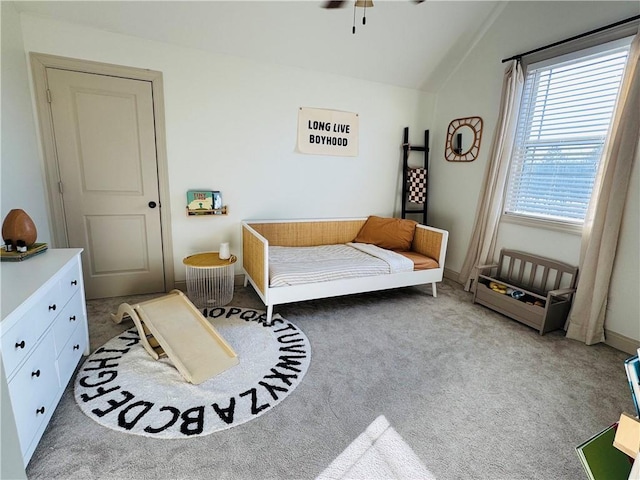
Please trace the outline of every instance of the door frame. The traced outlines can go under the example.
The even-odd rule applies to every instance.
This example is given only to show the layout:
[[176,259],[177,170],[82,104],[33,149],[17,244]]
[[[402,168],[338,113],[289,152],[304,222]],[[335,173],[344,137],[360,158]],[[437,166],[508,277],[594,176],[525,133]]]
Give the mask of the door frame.
[[62,195],[60,191],[60,177],[55,145],[55,139],[52,114],[50,108],[46,68],[53,68],[83,73],[96,74],[151,82],[155,129],[156,162],[157,166],[160,208],[160,212],[165,291],[173,290],[175,283],[171,223],[171,215],[167,152],[166,147],[166,126],[165,122],[162,72],[144,69],[71,58],[33,52],[29,52],[30,61],[35,93],[35,101],[44,161],[45,188],[47,193],[50,228],[53,246],[60,248],[69,247]]

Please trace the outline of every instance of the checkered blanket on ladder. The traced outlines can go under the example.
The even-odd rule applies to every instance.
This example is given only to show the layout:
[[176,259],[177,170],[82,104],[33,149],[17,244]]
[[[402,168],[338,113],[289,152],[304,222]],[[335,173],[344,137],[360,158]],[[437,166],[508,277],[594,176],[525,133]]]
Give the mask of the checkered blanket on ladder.
[[417,204],[424,204],[426,201],[427,171],[425,168],[409,168],[407,178],[408,201]]

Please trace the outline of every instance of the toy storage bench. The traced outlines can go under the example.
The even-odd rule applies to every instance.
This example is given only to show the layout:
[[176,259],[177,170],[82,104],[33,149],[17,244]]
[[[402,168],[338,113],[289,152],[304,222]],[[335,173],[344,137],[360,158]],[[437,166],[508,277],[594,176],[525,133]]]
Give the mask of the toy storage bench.
[[479,273],[473,301],[538,330],[541,335],[547,332],[563,328],[570,308],[577,280],[578,268],[558,261],[513,250],[501,250],[498,264],[478,266]]

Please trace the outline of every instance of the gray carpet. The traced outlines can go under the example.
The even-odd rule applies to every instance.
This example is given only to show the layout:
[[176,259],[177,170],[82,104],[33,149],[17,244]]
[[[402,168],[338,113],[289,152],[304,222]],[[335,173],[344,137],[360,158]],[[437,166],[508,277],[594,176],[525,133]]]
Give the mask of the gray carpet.
[[[313,352],[311,364],[302,384],[284,402],[257,419],[231,429],[192,439],[160,440],[119,433],[96,424],[78,409],[69,386],[26,471],[30,479],[313,479],[379,416],[383,414],[437,479],[579,479],[586,478],[573,447],[618,419],[620,412],[633,410],[623,364],[628,355],[601,344],[590,347],[565,338],[562,331],[540,336],[536,331],[471,302],[471,296],[454,283],[447,281],[439,287],[439,297],[431,298],[429,287],[414,287],[384,292],[282,305],[274,310],[300,327],[310,340]],[[131,324],[113,325],[108,315],[123,301],[141,301],[149,297],[133,297],[88,302],[92,351]],[[236,287],[232,306],[261,307],[260,300],[251,288]]]

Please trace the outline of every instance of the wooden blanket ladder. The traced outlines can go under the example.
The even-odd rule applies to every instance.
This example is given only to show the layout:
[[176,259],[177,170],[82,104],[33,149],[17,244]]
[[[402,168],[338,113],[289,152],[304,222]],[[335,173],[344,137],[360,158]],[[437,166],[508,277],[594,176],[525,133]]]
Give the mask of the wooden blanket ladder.
[[[401,218],[406,218],[408,214],[422,214],[422,224],[427,225],[427,193],[428,171],[429,149],[429,130],[424,130],[424,146],[411,145],[409,142],[409,127],[405,127],[404,130],[402,147],[403,151],[402,205]],[[424,152],[423,161],[423,167],[409,167],[409,155],[411,151]],[[416,197],[421,197],[419,202],[414,201]]]

